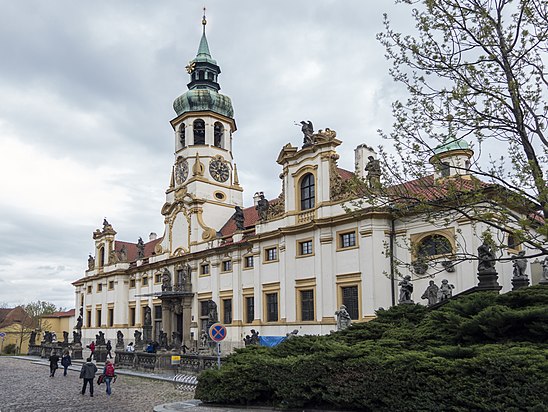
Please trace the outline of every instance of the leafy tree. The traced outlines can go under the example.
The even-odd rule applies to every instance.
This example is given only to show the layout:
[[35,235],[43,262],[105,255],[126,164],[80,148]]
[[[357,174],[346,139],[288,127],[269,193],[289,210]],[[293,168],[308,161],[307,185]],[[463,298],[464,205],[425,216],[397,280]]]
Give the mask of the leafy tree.
[[[31,320],[31,323],[40,330],[46,329],[50,326],[42,319],[42,316],[51,314],[64,309],[62,308],[57,308],[55,304],[49,302],[37,300],[22,306],[28,315]],[[30,334],[30,331],[27,333]]]
[[[416,25],[413,34],[404,35],[394,30],[387,15],[384,19],[385,30],[377,36],[386,49],[386,56],[393,63],[390,73],[393,79],[407,87],[408,100],[393,102],[394,126],[390,133],[380,132],[383,137],[393,143],[395,150],[391,155],[381,147],[380,152],[384,171],[382,184],[365,190],[363,199],[367,202],[388,207],[397,216],[407,216],[415,212],[427,217],[430,222],[442,227],[455,220],[465,218],[488,226],[499,245],[511,234],[514,244],[523,243],[533,250],[528,257],[548,255],[548,226],[541,216],[548,216],[548,140],[547,133],[548,95],[548,73],[544,62],[548,53],[548,3],[544,0],[395,0],[403,6],[409,6]],[[463,142],[471,142],[475,155],[470,162],[451,165],[460,174],[470,171],[471,178],[439,179],[440,184],[427,177],[444,168],[439,156],[440,146],[450,144],[457,148],[466,146]],[[461,244],[461,260],[475,257],[476,252]],[[499,157],[493,153],[505,153]]]

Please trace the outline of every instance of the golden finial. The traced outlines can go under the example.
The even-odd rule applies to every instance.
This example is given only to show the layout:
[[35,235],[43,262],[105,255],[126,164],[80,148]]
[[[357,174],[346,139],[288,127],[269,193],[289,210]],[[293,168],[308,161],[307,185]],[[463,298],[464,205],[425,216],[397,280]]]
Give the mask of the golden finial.
[[206,16],[206,7],[203,7],[203,17],[202,21],[203,29],[204,35],[205,33],[205,27],[207,23]]

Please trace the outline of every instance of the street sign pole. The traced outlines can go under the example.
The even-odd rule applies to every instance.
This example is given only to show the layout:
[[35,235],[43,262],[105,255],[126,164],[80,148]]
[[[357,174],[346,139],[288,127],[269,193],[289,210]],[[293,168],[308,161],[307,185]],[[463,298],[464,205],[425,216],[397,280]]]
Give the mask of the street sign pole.
[[226,338],[227,332],[226,327],[219,323],[215,323],[210,327],[209,332],[210,337],[213,341],[217,343],[217,352],[218,368],[220,369],[221,364],[220,355],[221,351],[220,346],[220,342]]

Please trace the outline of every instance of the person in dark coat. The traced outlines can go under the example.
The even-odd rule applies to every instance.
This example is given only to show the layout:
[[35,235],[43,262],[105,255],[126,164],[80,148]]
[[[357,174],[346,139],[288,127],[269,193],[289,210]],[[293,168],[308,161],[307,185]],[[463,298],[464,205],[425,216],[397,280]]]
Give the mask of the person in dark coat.
[[113,358],[112,353],[111,355],[112,345],[110,340],[108,340],[106,344],[107,356],[111,359]]
[[71,357],[68,350],[65,350],[61,359],[61,364],[64,368],[64,376],[67,376],[67,370],[68,368],[71,364]]
[[54,377],[55,371],[56,371],[58,367],[59,358],[58,354],[57,356],[53,350],[49,358],[50,366],[50,377]]
[[90,396],[93,397],[93,382],[97,369],[96,365],[93,362],[90,356],[83,365],[81,369],[80,375],[80,379],[84,379],[81,392],[84,396],[88,382],[90,386]]

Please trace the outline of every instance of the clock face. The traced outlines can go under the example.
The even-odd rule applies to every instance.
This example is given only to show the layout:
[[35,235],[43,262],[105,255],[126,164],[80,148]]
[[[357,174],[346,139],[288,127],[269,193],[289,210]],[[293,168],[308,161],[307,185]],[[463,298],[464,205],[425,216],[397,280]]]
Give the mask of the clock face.
[[228,164],[222,159],[215,159],[210,162],[209,171],[212,177],[216,180],[220,182],[226,182],[229,177],[229,173],[230,173]]
[[177,185],[180,185],[184,183],[188,176],[188,164],[186,160],[181,160],[183,161],[178,162],[175,168],[175,178]]

